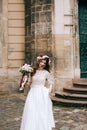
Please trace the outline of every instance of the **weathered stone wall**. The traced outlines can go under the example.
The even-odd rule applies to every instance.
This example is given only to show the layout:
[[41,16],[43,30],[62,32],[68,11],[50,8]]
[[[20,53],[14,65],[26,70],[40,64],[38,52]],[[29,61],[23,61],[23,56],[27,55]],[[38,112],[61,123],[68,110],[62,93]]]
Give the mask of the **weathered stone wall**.
[[55,83],[56,89],[57,89],[61,90],[64,86],[71,87],[72,85],[72,80],[75,76],[75,49],[78,50],[74,47],[76,46],[75,23],[75,7],[77,3],[76,4],[76,0],[32,0],[30,1],[26,0],[25,8],[26,10],[26,50],[26,57],[25,55],[26,62],[33,64],[33,61],[35,61],[37,55],[41,53],[44,53],[50,55],[52,59],[53,64],[52,64],[54,72],[55,78]]
[[30,62],[32,64],[35,60],[37,55],[42,53],[50,55],[52,58],[52,18],[53,4],[51,0],[31,0],[31,2],[28,0],[26,0],[25,4],[26,14],[26,43],[26,55],[25,57],[27,62]]
[[[77,13],[78,13],[77,8],[78,7],[74,8],[74,6],[77,6],[76,0],[7,0],[9,1],[4,0],[0,0],[0,74],[9,75],[15,74],[16,76],[18,73],[18,67],[25,62],[32,64],[36,61],[37,54],[44,53],[48,55],[52,58],[52,64],[55,76],[56,85],[55,85],[57,89],[61,90],[64,86],[68,84],[69,86],[72,85],[72,80],[75,76],[75,68],[79,69],[79,63],[78,56],[79,58],[78,38],[76,34],[76,30],[75,29],[78,22],[75,22],[78,20]],[[77,61],[76,59],[77,56]]]
[[3,75],[7,75],[7,59],[8,61],[7,57],[7,53],[8,49],[7,51],[8,44],[7,37],[7,1],[3,0],[1,0],[0,3],[0,74]]
[[0,0],[0,67],[2,67],[2,40],[3,36],[2,31],[2,0]]
[[0,75],[18,75],[18,69],[25,61],[24,62],[25,56],[25,21],[24,23],[25,19],[24,0],[0,0]]
[[73,34],[74,30],[73,26],[74,28],[73,16],[74,18],[74,1],[72,0],[55,0],[54,4],[56,5],[54,5],[55,9],[54,12],[55,16],[54,27],[55,32],[54,30],[55,40],[55,64],[53,65],[55,65],[54,69],[55,67],[55,72],[56,86],[55,84],[56,88],[57,89],[62,90],[62,89],[64,86],[69,87],[71,87],[72,83],[72,79],[74,78],[74,43],[75,45]]
[[24,62],[25,56],[25,15],[24,0],[8,0],[8,67],[9,71],[8,71],[11,75],[12,71],[15,71],[16,74],[16,68],[18,69],[25,61]]
[[36,48],[32,47],[33,45],[32,44],[33,38],[31,36],[31,0],[25,0],[25,42],[26,40],[25,45],[25,62],[30,64],[31,62],[31,60],[32,54],[35,49]]

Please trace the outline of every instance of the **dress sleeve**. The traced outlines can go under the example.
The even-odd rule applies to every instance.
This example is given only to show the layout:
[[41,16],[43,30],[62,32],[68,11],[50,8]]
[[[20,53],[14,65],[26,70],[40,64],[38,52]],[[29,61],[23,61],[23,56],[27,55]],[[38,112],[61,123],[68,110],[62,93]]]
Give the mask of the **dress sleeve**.
[[54,79],[53,75],[48,72],[47,76],[48,86],[50,91],[50,93],[52,89],[54,84]]

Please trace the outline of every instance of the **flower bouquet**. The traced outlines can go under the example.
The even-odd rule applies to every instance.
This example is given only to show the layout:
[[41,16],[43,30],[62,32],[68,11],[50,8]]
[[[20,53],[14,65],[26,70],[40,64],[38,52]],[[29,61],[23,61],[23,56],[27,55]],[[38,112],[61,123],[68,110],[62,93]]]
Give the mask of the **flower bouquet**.
[[27,64],[25,64],[19,68],[19,72],[23,73],[22,74],[22,76],[20,82],[20,86],[19,90],[20,92],[24,92],[24,89],[25,85],[28,81],[28,80],[30,73],[34,72],[33,71],[33,67],[32,69],[31,65]]
[[30,75],[28,74],[33,72],[33,67],[32,69],[31,65],[27,64],[24,64],[23,66],[19,68],[19,72],[23,73],[21,74]]

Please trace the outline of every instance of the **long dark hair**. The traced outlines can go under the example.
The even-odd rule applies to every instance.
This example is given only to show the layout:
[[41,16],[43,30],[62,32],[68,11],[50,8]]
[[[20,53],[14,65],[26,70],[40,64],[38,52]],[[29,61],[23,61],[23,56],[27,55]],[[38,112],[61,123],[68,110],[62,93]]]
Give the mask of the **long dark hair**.
[[48,70],[46,71],[50,72],[49,59],[47,58],[45,59],[41,59],[36,63],[36,67],[34,67],[34,70],[32,74],[30,75],[33,76],[36,72],[36,71],[39,67],[39,65],[42,60],[46,60],[46,64],[44,68],[44,70]]

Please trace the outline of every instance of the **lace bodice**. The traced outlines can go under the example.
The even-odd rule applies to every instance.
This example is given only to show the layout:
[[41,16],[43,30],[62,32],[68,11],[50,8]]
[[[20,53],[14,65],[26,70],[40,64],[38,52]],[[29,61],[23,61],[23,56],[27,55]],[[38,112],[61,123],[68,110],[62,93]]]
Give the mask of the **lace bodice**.
[[35,74],[32,78],[32,85],[45,85],[46,83],[46,82],[50,85],[54,84],[53,83],[53,79],[51,75],[48,71],[44,70],[37,70]]

